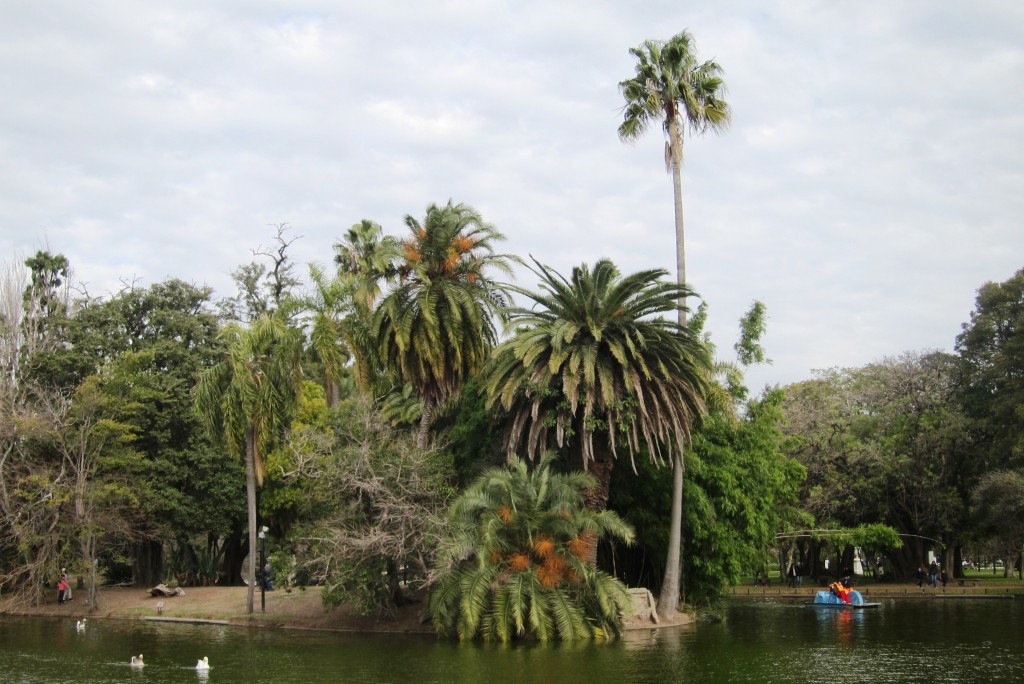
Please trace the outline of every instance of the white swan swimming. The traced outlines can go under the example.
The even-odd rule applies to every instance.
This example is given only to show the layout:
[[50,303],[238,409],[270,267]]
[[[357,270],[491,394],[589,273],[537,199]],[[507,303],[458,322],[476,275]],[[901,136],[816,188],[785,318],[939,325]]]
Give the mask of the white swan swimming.
[[83,618],[77,622],[76,627],[77,631],[81,632],[85,631],[87,618]]
[[198,670],[209,670],[210,668],[207,655],[202,658],[202,659],[198,660],[195,669]]
[[134,668],[140,668],[144,667],[143,656],[141,653],[140,655],[131,657],[130,665]]

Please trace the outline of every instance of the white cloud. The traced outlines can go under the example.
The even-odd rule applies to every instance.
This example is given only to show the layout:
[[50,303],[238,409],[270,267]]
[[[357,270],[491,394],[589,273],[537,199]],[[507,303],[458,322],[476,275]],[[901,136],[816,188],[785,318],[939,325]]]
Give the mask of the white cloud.
[[627,270],[674,266],[671,191],[657,128],[632,146],[616,139],[621,102],[616,83],[633,73],[628,47],[690,28],[702,54],[724,65],[735,122],[725,135],[687,141],[684,175],[689,277],[711,306],[711,329],[723,354],[731,348],[738,318],[754,298],[766,301],[770,319],[765,345],[776,364],[751,374],[755,382],[787,382],[807,377],[811,368],[859,364],[909,349],[950,348],[982,282],[1006,279],[1021,267],[1024,158],[1024,6],[1000,2],[739,2],[690,8],[660,0],[633,6],[612,2],[385,2],[356,4],[310,0],[188,1],[165,7],[108,0],[98,3],[9,3],[0,7],[0,81],[6,93],[0,123],[0,251],[12,258],[44,245],[66,254],[94,294],[117,289],[121,280],[140,277],[145,285],[172,276],[211,284],[226,295],[229,272],[274,235],[270,224],[289,222],[300,239],[293,248],[296,259],[329,262],[332,244],[351,223],[370,217],[397,233],[404,214],[421,215],[428,202],[466,201],[508,235],[507,251],[534,256],[560,270],[607,255]]

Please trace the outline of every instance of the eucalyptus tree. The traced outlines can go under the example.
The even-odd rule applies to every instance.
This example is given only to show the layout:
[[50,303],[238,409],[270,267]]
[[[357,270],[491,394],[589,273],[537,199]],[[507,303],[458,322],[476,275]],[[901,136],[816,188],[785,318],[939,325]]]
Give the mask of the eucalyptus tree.
[[505,237],[470,206],[448,202],[445,206],[430,205],[422,222],[411,216],[404,217],[409,234],[401,243],[402,256],[397,265],[398,281],[379,304],[374,319],[375,338],[382,361],[401,381],[411,384],[420,397],[422,407],[417,444],[425,447],[434,412],[438,406],[454,398],[462,385],[482,367],[498,337],[494,320],[503,318],[508,299],[504,287],[491,280],[491,269],[510,275],[514,257],[495,252],[495,244]]
[[603,536],[632,544],[633,530],[611,511],[595,511],[583,505],[582,492],[594,486],[590,473],[553,473],[547,456],[532,471],[525,462],[515,458],[507,467],[491,469],[479,477],[450,507],[450,534],[438,554],[439,566],[427,607],[438,632],[465,640],[480,638],[505,642],[521,638],[569,640],[618,634],[629,599],[623,584],[584,561],[589,552]]
[[573,436],[580,447],[581,467],[594,473],[598,484],[587,496],[587,504],[599,511],[606,507],[613,462],[621,445],[628,450],[631,462],[643,446],[654,461],[672,460],[681,454],[692,430],[704,414],[711,360],[703,343],[691,330],[660,315],[674,314],[691,291],[683,285],[663,280],[667,272],[657,268],[623,276],[610,260],[599,260],[592,269],[585,264],[574,268],[570,279],[535,261],[534,273],[541,279],[539,292],[515,287],[511,289],[532,303],[530,307],[514,307],[509,310],[510,323],[517,331],[496,349],[484,375],[490,405],[511,413],[507,447],[510,453],[523,452],[532,460],[554,440],[561,447]]
[[220,334],[225,350],[223,358],[201,374],[194,391],[195,407],[211,436],[222,438],[230,453],[245,460],[249,538],[249,575],[246,610],[253,612],[253,596],[256,577],[256,539],[257,531],[256,492],[264,478],[264,458],[288,427],[302,390],[301,382],[302,334],[289,326],[278,316],[263,314],[247,329],[233,323],[226,326]]
[[[721,132],[729,125],[731,118],[730,108],[723,98],[725,90],[721,66],[713,60],[700,61],[696,54],[695,41],[690,33],[684,30],[667,41],[648,40],[630,51],[636,60],[635,75],[618,84],[624,99],[623,120],[618,129],[619,138],[625,141],[633,141],[643,135],[652,123],[660,121],[666,136],[665,163],[673,178],[674,208],[676,243],[677,281],[686,284],[685,249],[683,211],[682,172],[684,133],[702,134],[708,131]],[[673,614],[679,601],[681,531],[684,460],[681,452],[673,464],[673,500],[666,577],[659,600],[659,611],[665,615]],[[686,308],[679,307],[679,324],[685,323]]]

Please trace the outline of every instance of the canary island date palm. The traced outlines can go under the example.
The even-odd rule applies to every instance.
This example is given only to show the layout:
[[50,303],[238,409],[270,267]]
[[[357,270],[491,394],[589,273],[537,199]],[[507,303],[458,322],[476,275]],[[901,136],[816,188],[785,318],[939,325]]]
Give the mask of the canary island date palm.
[[434,410],[439,405],[455,397],[462,384],[483,365],[497,338],[494,320],[502,318],[508,299],[504,287],[491,280],[489,271],[495,269],[510,276],[515,257],[494,252],[494,244],[505,237],[469,206],[449,203],[444,206],[430,205],[422,222],[411,216],[404,218],[410,234],[401,242],[401,256],[398,262],[398,281],[379,304],[375,317],[375,334],[382,362],[403,381],[412,385],[423,404],[417,441],[421,447],[425,445]]
[[[731,119],[731,111],[724,99],[725,89],[721,66],[713,60],[700,61],[696,54],[695,42],[691,34],[684,30],[666,42],[650,40],[629,51],[636,58],[635,77],[620,82],[619,87],[624,99],[623,120],[618,129],[619,138],[625,141],[634,141],[644,134],[652,123],[660,122],[666,135],[665,162],[673,181],[677,271],[677,283],[686,284],[682,179],[681,168],[683,157],[684,132],[700,135],[708,131],[720,132],[727,128]],[[682,499],[684,468],[683,455],[680,451],[673,464],[673,496],[666,572],[659,600],[659,613],[666,617],[673,615],[679,602]],[[679,309],[679,325],[685,324],[685,306]]]
[[668,272],[657,268],[623,276],[610,260],[599,260],[592,269],[585,264],[574,268],[568,279],[535,261],[534,273],[541,279],[540,292],[511,288],[534,305],[509,309],[510,323],[517,332],[496,349],[484,374],[489,404],[511,414],[507,446],[512,454],[523,450],[530,459],[554,442],[561,446],[572,436],[580,448],[581,466],[595,474],[598,486],[587,495],[587,504],[598,511],[606,507],[613,460],[622,446],[628,451],[631,462],[642,445],[657,463],[680,453],[693,428],[704,412],[710,359],[703,342],[688,329],[661,314],[675,314],[685,296],[694,294],[683,286],[664,279]]
[[230,453],[245,460],[249,540],[248,589],[246,603],[246,611],[252,614],[256,569],[256,541],[257,529],[256,492],[264,478],[264,454],[268,453],[289,425],[301,392],[302,333],[273,314],[263,314],[246,329],[236,324],[228,324],[219,334],[225,349],[223,359],[202,373],[194,390],[194,399],[197,412],[212,437],[222,438]]
[[609,537],[631,544],[634,531],[612,511],[595,511],[584,506],[582,492],[593,485],[591,474],[579,472],[564,474],[552,472],[547,456],[531,471],[524,460],[514,459],[507,468],[490,469],[465,490],[450,508],[450,534],[437,554],[438,565],[427,607],[438,632],[465,640],[480,638],[505,642],[517,639],[562,640],[618,635],[629,598],[622,582],[584,562],[587,552],[600,538]]

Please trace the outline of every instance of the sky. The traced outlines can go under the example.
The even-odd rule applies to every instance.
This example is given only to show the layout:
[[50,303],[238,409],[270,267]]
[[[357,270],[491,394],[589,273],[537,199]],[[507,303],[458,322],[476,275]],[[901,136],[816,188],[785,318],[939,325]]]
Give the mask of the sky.
[[[747,372],[752,388],[805,380],[817,369],[860,366],[908,351],[951,350],[982,283],[1009,279],[1024,262],[1024,4],[1011,0],[812,0],[723,2],[575,0],[444,0],[433,2],[291,0],[207,0],[143,3],[124,0],[5,0],[0,8],[0,260],[18,263],[42,248],[68,256],[77,279],[93,297],[178,278],[233,295],[231,272],[274,244],[275,226],[288,223],[291,256],[298,264],[331,264],[334,245],[351,225],[366,218],[401,236],[405,215],[422,217],[429,203],[464,202],[507,236],[502,251],[536,259],[562,273],[607,256],[625,273],[653,267],[675,272],[672,191],[660,128],[629,145],[617,138],[623,103],[617,84],[635,73],[630,47],[690,30],[700,57],[722,65],[733,119],[727,132],[686,139],[683,173],[688,280],[709,307],[708,329],[722,359],[731,360],[740,317],[756,299],[767,305],[766,352],[772,363]],[[523,269],[516,284],[535,289],[537,277]]]

